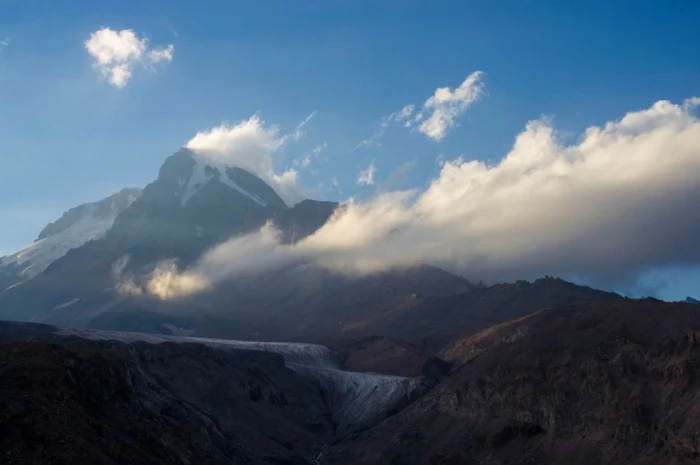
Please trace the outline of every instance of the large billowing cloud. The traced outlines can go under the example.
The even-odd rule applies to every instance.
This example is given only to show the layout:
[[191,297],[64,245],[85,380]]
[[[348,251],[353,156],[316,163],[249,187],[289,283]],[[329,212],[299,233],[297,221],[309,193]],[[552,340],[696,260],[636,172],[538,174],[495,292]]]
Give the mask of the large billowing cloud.
[[272,226],[247,236],[235,238],[209,251],[197,264],[182,273],[171,267],[154,275],[146,288],[153,294],[165,298],[195,292],[242,273],[258,272],[286,263],[307,262],[348,273],[365,273],[423,263],[435,264],[477,280],[494,281],[531,278],[547,274],[578,277],[593,284],[603,284],[607,287],[628,284],[651,267],[700,265],[700,120],[692,113],[699,100],[690,99],[680,105],[661,100],[648,109],[627,113],[622,119],[587,129],[573,145],[561,143],[549,121],[531,121],[517,137],[509,153],[496,165],[458,159],[443,163],[441,171],[425,191],[386,192],[365,203],[352,202],[338,210],[329,222],[315,233],[294,245],[281,245]]
[[267,124],[256,115],[234,124],[223,124],[212,129],[199,132],[187,142],[186,147],[203,157],[217,163],[242,168],[256,175],[273,187],[282,198],[290,205],[302,200],[307,197],[307,189],[299,182],[296,170],[291,169],[281,172],[276,171],[274,165],[274,155],[289,141],[298,141],[303,135],[303,128],[315,114],[311,113],[290,135],[281,135],[277,126]]
[[172,61],[174,48],[172,44],[164,48],[149,48],[148,39],[138,37],[133,30],[127,29],[118,31],[105,27],[92,33],[84,44],[85,48],[94,60],[94,66],[109,83],[119,88],[125,87],[131,79],[134,70],[139,64],[151,70],[155,64]]

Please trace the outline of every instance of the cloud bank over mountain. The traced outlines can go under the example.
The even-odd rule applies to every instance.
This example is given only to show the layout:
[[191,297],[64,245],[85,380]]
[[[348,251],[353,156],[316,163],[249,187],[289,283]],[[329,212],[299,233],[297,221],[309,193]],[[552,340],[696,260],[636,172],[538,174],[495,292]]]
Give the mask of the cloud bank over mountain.
[[278,126],[267,124],[257,115],[233,124],[224,123],[208,130],[200,131],[186,143],[185,147],[193,151],[200,156],[219,164],[238,167],[253,173],[271,186],[289,206],[302,200],[308,196],[309,190],[300,183],[297,171],[292,168],[281,171],[275,169],[275,157],[287,142],[300,140],[304,134],[304,128],[315,114],[311,112],[295,129],[291,134],[281,135]]
[[[426,190],[384,192],[365,202],[352,201],[337,210],[333,217],[314,234],[293,245],[282,245],[272,224],[248,236],[234,238],[210,250],[192,267],[182,271],[170,264],[159,267],[145,286],[149,293],[164,299],[198,292],[237,275],[255,273],[284,264],[311,263],[344,273],[363,274],[421,263],[433,264],[473,279],[489,281],[531,278],[547,274],[570,276],[605,287],[631,285],[641,273],[653,267],[700,265],[700,209],[696,207],[700,194],[700,122],[694,112],[699,100],[693,97],[680,104],[662,100],[643,110],[630,112],[618,120],[586,129],[574,144],[563,143],[548,120],[529,121],[508,152],[497,165],[459,159],[445,162]],[[264,133],[254,120],[240,130],[262,139],[262,147],[274,148],[278,143],[274,133]],[[208,136],[217,143],[205,148],[226,146],[227,136],[215,133]],[[189,141],[193,147],[204,148],[202,137]]]

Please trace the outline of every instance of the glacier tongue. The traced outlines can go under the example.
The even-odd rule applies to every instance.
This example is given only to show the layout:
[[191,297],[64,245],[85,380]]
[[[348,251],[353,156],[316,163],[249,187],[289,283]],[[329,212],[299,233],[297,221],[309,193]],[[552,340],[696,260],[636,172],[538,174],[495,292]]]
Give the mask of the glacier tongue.
[[241,341],[180,336],[154,335],[139,333],[63,328],[57,328],[56,335],[75,336],[95,340],[114,340],[122,342],[146,342],[156,344],[165,342],[198,343],[221,349],[252,350],[276,353],[282,355],[287,366],[301,376],[308,379],[321,388],[333,417],[337,435],[342,436],[367,427],[388,416],[392,411],[402,407],[427,390],[427,386],[417,379],[404,377],[347,371],[341,369],[326,346],[314,344]]

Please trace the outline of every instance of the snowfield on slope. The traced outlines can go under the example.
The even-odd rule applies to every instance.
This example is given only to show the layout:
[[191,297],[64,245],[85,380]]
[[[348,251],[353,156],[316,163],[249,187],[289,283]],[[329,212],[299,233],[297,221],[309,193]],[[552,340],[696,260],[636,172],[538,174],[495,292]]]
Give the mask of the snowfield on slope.
[[346,371],[341,369],[328,348],[318,344],[241,341],[180,336],[156,335],[139,333],[65,328],[56,327],[55,335],[74,336],[94,340],[113,340],[123,342],[144,342],[156,344],[165,342],[198,343],[221,349],[250,350],[269,352],[282,355],[288,367],[319,386],[332,413],[337,435],[341,437],[354,431],[365,428],[388,416],[391,412],[401,408],[427,391],[428,387],[418,379],[387,375]]
[[81,246],[91,240],[101,238],[111,227],[116,217],[116,213],[113,217],[101,218],[84,217],[60,233],[38,240],[16,252],[0,259],[0,267],[19,267],[19,274],[24,280],[29,279],[41,273],[52,263],[62,257],[70,250]]
[[[188,201],[218,175],[219,182],[237,191],[252,200],[260,206],[266,206],[266,203],[255,194],[249,192],[242,188],[234,181],[229,176],[227,172],[228,167],[227,165],[208,158],[200,154],[191,158],[196,162],[192,170],[192,174],[188,180],[180,180],[180,187],[184,187],[185,191],[181,196],[181,206],[186,205]],[[207,168],[209,168],[213,171],[207,174]]]

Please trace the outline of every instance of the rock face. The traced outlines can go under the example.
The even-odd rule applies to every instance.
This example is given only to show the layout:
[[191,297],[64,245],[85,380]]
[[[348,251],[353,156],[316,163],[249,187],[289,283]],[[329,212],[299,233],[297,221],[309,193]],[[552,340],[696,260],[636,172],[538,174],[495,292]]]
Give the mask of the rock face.
[[399,413],[361,434],[353,441],[337,446],[328,457],[328,463],[405,464],[685,464],[696,463],[700,458],[700,408],[696,400],[700,394],[700,313],[682,304],[664,304],[657,301],[618,300],[607,302],[585,302],[541,311],[531,316],[497,326],[462,340],[452,348],[453,374],[425,396]]
[[279,355],[252,351],[222,351],[200,345],[99,342],[75,338],[70,340],[30,342],[5,338],[0,345],[1,404],[0,409],[0,456],[3,464],[66,463],[122,464],[223,464],[230,463],[253,464],[305,464],[332,435],[332,424],[318,388],[288,369]]

